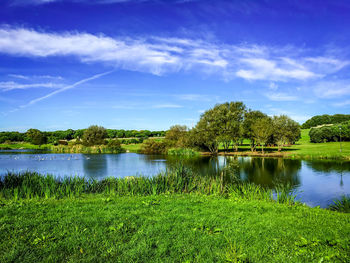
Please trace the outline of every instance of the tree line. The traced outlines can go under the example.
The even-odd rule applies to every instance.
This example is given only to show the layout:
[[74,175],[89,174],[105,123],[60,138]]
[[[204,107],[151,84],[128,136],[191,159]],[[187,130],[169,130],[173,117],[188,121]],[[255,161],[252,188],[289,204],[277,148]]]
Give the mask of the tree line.
[[313,117],[302,124],[301,128],[304,129],[310,129],[310,128],[322,125],[329,124],[336,124],[345,122],[350,120],[350,114],[340,114],[330,115],[324,114],[326,115],[318,115]]
[[350,141],[350,121],[349,121],[338,124],[334,124],[326,125],[319,127],[311,128],[310,133],[309,131],[310,141],[314,143],[331,142],[337,142],[341,140],[344,141]]
[[[39,144],[49,143],[54,144],[61,140],[70,140],[75,139],[82,138],[84,133],[88,129],[81,129],[75,130],[71,129],[60,131],[41,131],[37,129],[30,129],[26,132],[0,132],[0,143],[11,142],[20,142],[24,141],[28,142],[32,142],[33,134],[36,135],[33,137],[39,138],[35,141],[41,143],[34,143]],[[137,142],[146,138],[153,137],[165,137],[165,131],[134,130],[112,129],[106,129],[106,138],[137,138]]]
[[237,151],[239,145],[243,144],[244,139],[248,139],[251,151],[256,151],[257,144],[261,146],[262,152],[264,152],[264,146],[271,145],[277,145],[280,152],[285,144],[293,144],[301,137],[300,125],[286,115],[275,116],[271,117],[262,112],[249,109],[245,106],[243,102],[225,102],[227,103],[218,104],[203,113],[195,127],[189,130],[186,126],[176,125],[171,127],[167,132],[163,141],[146,141],[143,148],[143,152],[150,153],[163,152],[172,147],[187,148],[195,148],[201,151],[208,151],[212,153],[217,153],[221,145],[225,151],[232,149]]

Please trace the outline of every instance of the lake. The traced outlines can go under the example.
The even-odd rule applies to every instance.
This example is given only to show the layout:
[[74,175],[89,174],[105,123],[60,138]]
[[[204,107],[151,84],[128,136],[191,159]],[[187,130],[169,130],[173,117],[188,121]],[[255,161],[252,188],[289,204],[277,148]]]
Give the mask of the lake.
[[[203,175],[210,174],[215,175],[220,168],[224,167],[228,160],[235,160],[239,165],[239,176],[243,180],[255,183],[272,189],[277,185],[283,184],[292,186],[299,200],[311,206],[327,207],[336,198],[350,194],[350,161],[315,160],[311,161],[276,158],[228,157],[220,156],[218,157],[200,157],[181,160],[187,167]],[[178,164],[180,159],[175,157],[154,155],[146,155],[133,153],[115,154],[55,154],[24,150],[18,151],[0,151],[0,175],[4,175],[9,171],[17,172],[24,171],[35,171],[42,174],[51,174],[57,177],[72,176],[84,176],[88,178],[101,179],[105,177],[121,177],[138,175],[153,176]]]

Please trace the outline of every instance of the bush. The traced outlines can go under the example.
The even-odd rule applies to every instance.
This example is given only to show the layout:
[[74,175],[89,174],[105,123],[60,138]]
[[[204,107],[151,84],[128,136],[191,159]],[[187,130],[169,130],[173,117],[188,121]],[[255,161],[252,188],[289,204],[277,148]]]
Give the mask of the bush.
[[150,140],[146,140],[142,146],[140,152],[146,154],[165,154],[166,150],[166,145],[164,141]]
[[302,125],[302,129],[307,129],[321,125],[328,124],[336,124],[348,121],[350,120],[350,114],[340,114],[330,115],[324,114],[326,115],[319,115],[315,116],[308,120],[303,124]]
[[350,121],[337,125],[329,125],[315,128],[311,128],[310,133],[309,131],[310,141],[314,143],[329,142],[335,142],[340,141],[340,136],[342,141],[350,141]]

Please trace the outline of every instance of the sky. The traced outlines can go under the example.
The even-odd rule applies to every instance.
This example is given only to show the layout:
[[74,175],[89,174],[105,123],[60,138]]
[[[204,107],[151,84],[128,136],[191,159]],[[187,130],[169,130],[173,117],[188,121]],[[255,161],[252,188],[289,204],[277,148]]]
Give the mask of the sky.
[[175,124],[194,126],[203,112],[216,104],[231,101],[243,101],[248,108],[261,111],[269,115],[286,114],[300,123],[315,115],[323,114],[350,113],[350,1],[246,0],[217,1],[201,0],[0,0],[0,131],[25,131],[32,128],[48,131],[52,130],[81,129],[95,124],[114,129],[135,129],[164,130]]

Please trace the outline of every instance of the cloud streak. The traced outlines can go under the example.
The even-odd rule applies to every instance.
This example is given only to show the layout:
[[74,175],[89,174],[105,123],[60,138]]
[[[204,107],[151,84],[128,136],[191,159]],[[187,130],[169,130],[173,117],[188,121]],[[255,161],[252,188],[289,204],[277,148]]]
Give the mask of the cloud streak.
[[73,32],[55,33],[42,32],[31,29],[4,27],[0,28],[0,53],[22,57],[37,57],[42,58],[60,56],[69,56],[74,57],[84,63],[101,63],[117,68],[135,71],[146,72],[157,75],[182,71],[197,71],[207,74],[218,74],[224,79],[229,80],[235,78],[240,78],[250,81],[262,80],[269,81],[305,81],[311,79],[317,79],[341,69],[348,65],[348,61],[326,56],[311,57],[302,55],[302,50],[295,50],[254,45],[231,45],[208,42],[198,39],[170,38],[159,37],[139,38],[113,38],[101,34],[97,35],[86,33]]
[[52,92],[46,95],[32,100],[26,104],[20,106],[16,109],[15,109],[10,112],[14,112],[19,110],[33,105],[39,102],[47,99],[51,97],[67,90],[72,89],[87,82],[94,80],[109,74],[113,72],[114,70],[110,71],[94,75],[91,77],[83,79],[72,84]]
[[7,82],[0,82],[0,91],[4,92],[18,89],[22,89],[39,88],[58,88],[62,87],[62,85],[49,82],[47,83],[41,83],[23,84],[11,81]]

